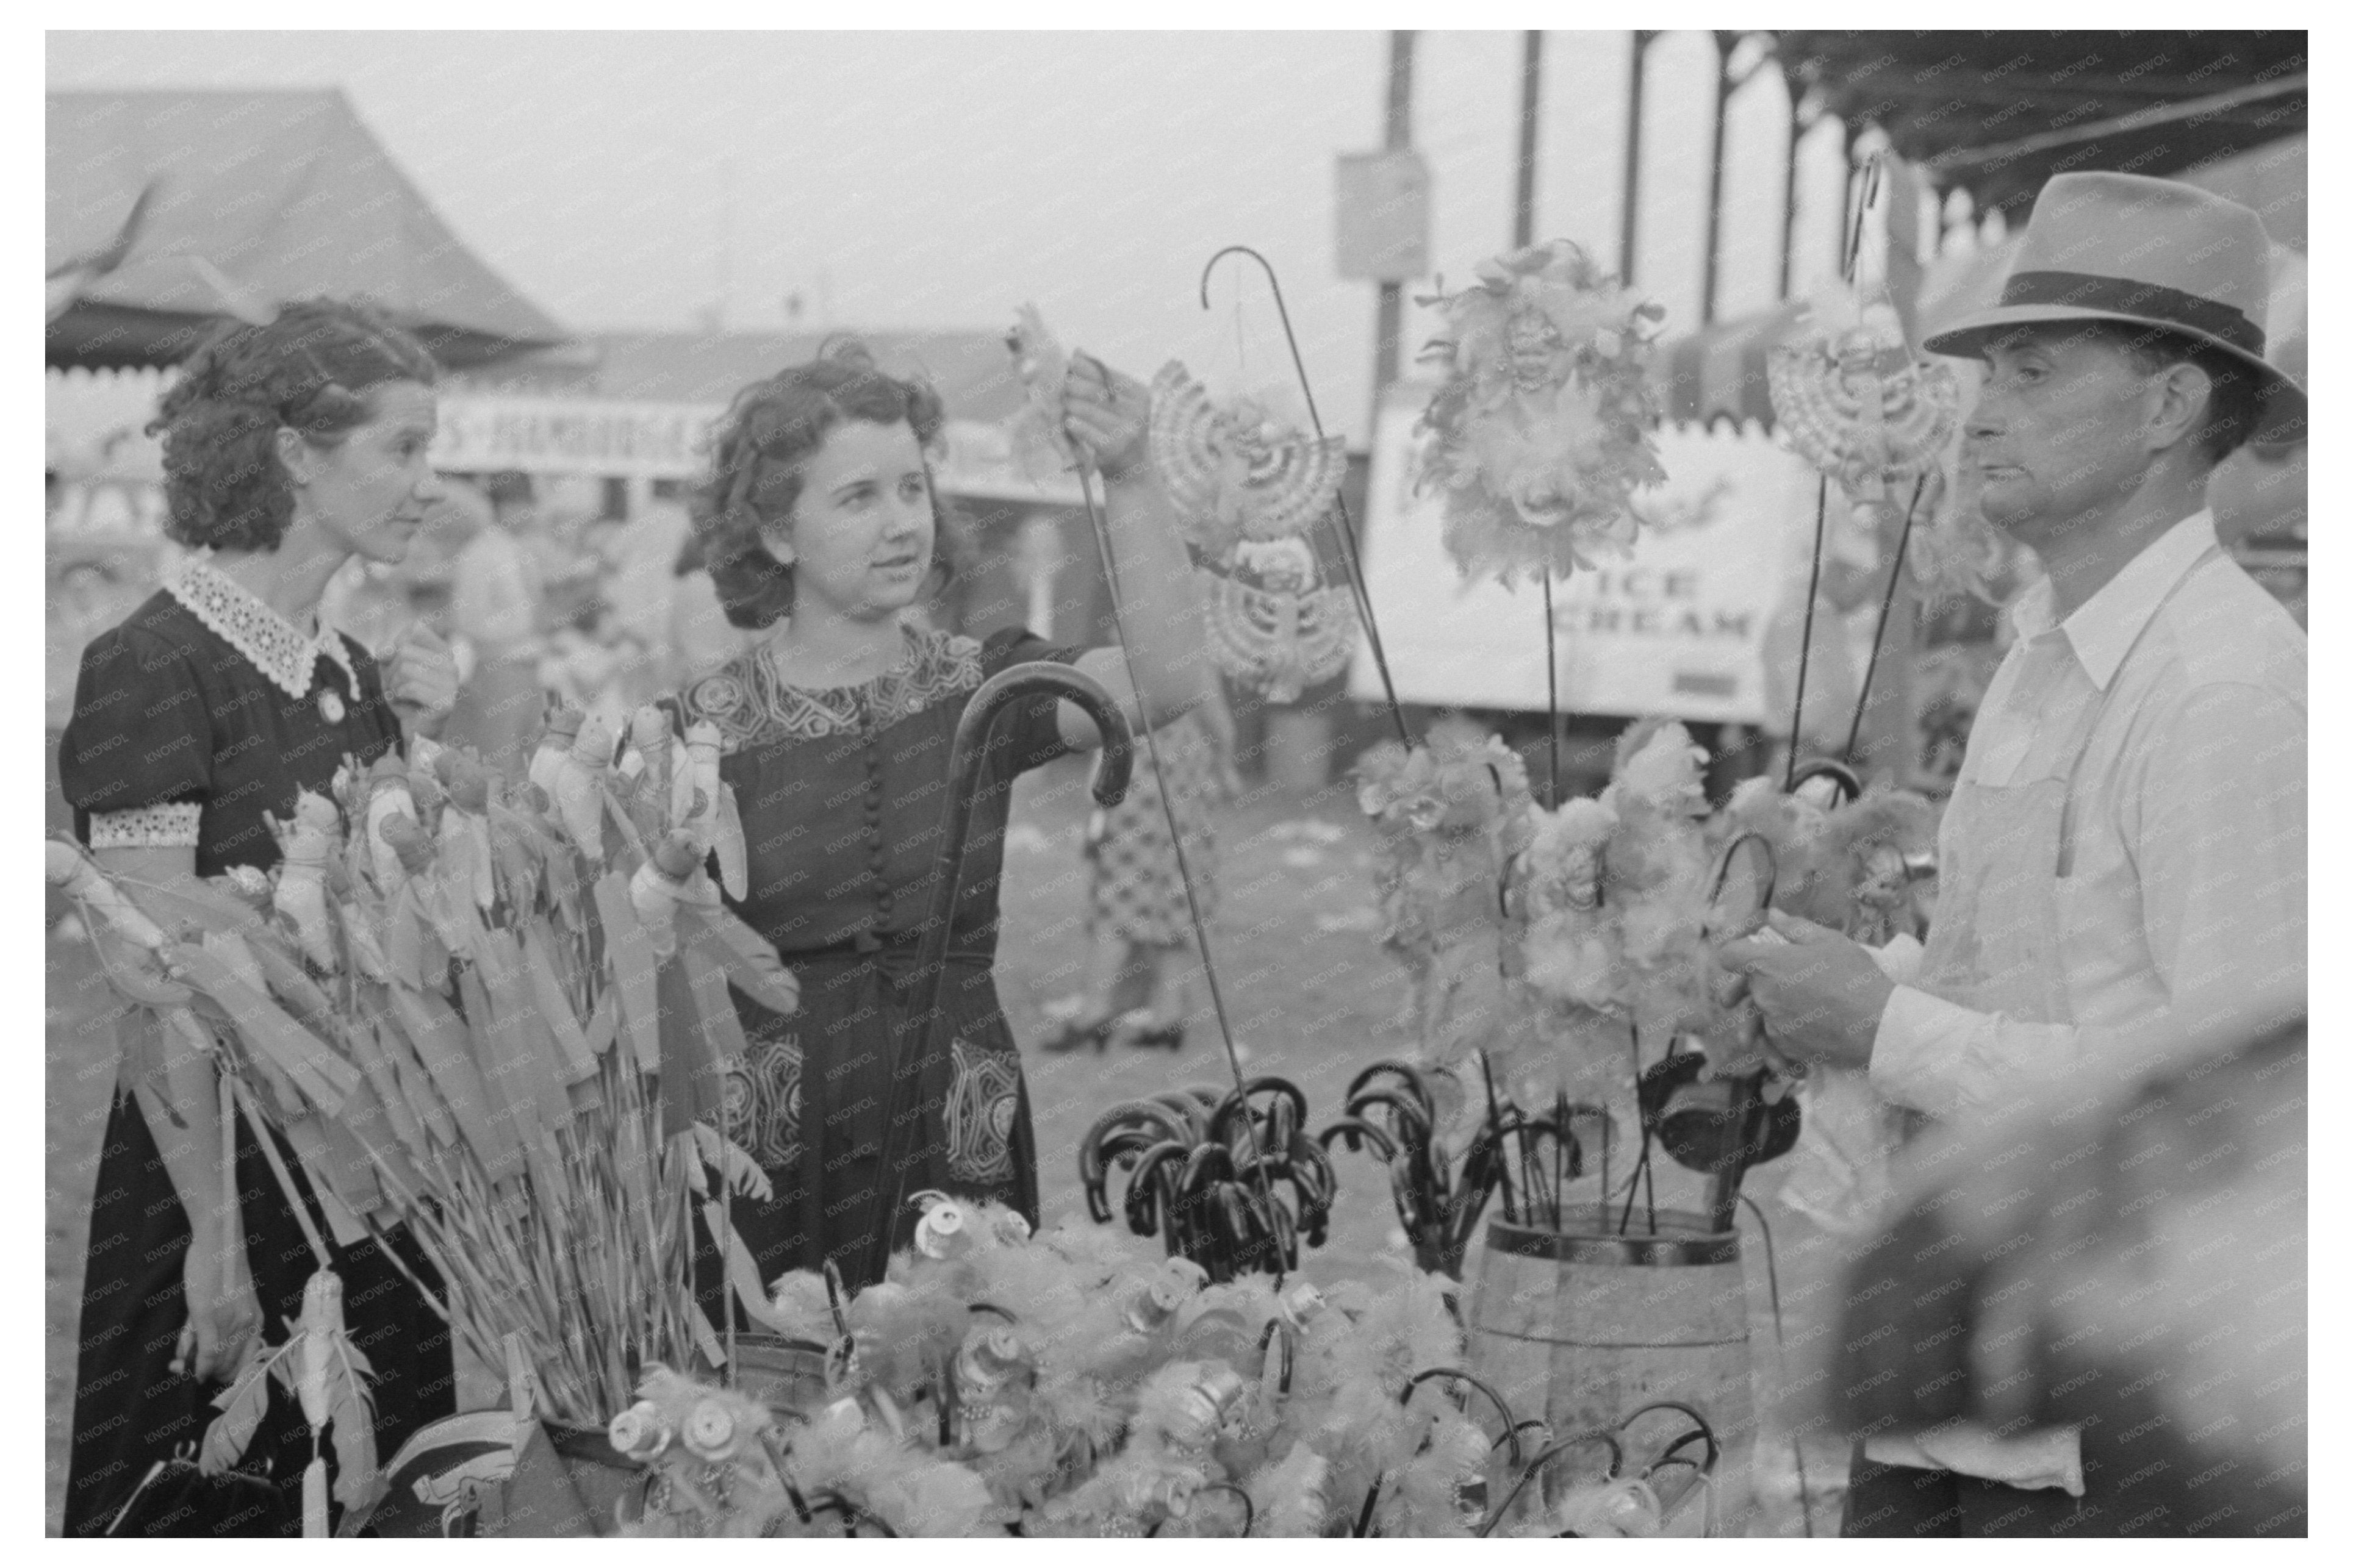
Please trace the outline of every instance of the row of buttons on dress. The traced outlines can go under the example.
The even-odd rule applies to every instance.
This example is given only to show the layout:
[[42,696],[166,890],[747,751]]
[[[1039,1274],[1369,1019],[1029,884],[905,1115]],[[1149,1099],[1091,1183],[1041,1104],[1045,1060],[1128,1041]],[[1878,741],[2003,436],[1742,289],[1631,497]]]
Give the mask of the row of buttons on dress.
[[873,928],[878,933],[888,924],[893,898],[886,878],[886,855],[883,837],[884,781],[880,745],[880,729],[871,712],[863,714],[867,772],[865,810],[869,851],[868,865],[876,885],[876,915]]

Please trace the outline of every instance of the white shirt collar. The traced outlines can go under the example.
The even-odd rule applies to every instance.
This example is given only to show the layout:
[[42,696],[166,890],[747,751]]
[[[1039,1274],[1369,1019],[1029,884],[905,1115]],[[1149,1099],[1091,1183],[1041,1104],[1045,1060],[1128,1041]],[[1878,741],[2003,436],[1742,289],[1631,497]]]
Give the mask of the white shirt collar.
[[[2097,688],[2104,690],[2161,604],[2197,562],[2218,543],[2211,508],[2187,517],[2150,542],[2108,582],[2055,627],[2064,634],[2080,665]],[[2047,576],[2024,593],[2011,610],[2012,626],[2022,641],[2054,630],[2054,588]]]
[[343,669],[354,696],[360,691],[357,673],[341,636],[326,628],[307,634],[229,576],[201,558],[187,561],[164,587],[203,625],[236,650],[265,678],[294,698],[306,697],[314,684],[316,658],[325,656]]

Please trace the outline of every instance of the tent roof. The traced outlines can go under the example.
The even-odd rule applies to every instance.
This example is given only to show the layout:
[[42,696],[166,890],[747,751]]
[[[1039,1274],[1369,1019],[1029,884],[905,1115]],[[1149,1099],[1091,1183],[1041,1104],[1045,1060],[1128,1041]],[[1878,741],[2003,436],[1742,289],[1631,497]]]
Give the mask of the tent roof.
[[2103,169],[2171,175],[2304,131],[2306,121],[2306,34],[2299,29],[2258,32],[2086,31],[1778,32],[1773,37],[1796,96],[1809,97],[1854,127],[1879,125],[1904,158],[1922,166],[1939,188],[1967,188],[1981,208],[2003,207],[2016,225],[2042,184],[2055,173]]
[[46,357],[52,365],[112,366],[177,362],[223,317],[317,295],[368,297],[423,336],[442,363],[458,367],[567,337],[564,329],[490,268],[452,233],[360,121],[340,90],[56,92],[47,98],[47,268],[100,251],[118,233],[142,190],[153,186],[150,208],[129,254],[113,271],[85,280],[67,311],[48,324]]
[[575,346],[517,357],[467,377],[479,389],[526,393],[577,393],[617,400],[724,404],[748,384],[814,357],[832,336],[854,336],[892,374],[921,376],[941,395],[951,417],[996,424],[1018,413],[1025,395],[1001,333],[969,330],[863,331],[858,333],[621,331],[585,334]]

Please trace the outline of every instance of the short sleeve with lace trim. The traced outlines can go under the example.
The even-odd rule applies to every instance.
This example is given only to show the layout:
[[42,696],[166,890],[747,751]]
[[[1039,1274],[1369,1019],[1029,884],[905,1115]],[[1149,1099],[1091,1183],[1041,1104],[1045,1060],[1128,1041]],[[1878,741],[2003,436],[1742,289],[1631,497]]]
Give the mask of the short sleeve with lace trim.
[[60,741],[60,783],[66,801],[87,817],[91,847],[194,845],[203,801],[212,793],[214,750],[211,721],[201,682],[185,647],[132,623],[100,634],[84,650],[71,719]]

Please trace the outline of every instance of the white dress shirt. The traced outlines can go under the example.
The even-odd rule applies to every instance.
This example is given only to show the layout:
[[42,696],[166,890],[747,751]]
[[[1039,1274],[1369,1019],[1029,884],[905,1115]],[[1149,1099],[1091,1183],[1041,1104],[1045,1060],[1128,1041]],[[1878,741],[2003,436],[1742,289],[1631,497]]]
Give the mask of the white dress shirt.
[[[2285,610],[2217,546],[2211,511],[2198,512],[2161,535],[2064,621],[2055,621],[2048,580],[2029,590],[2010,612],[2018,637],[1989,687],[1974,724],[1959,781],[1992,785],[2072,771],[2056,882],[2062,967],[2073,1023],[2050,1025],[1963,1008],[1905,984],[1892,993],[1881,1017],[1868,1072],[1874,1089],[1893,1101],[1947,1121],[1988,1112],[2116,1051],[2124,1069],[2148,1025],[2229,1008],[2249,992],[2301,984],[2306,963],[2306,637]],[[2094,706],[2099,711],[2072,755],[2059,756]]]
[[[1958,784],[1998,787],[2042,777],[2069,776],[2055,883],[2060,967],[2072,1023],[2050,1024],[1974,1011],[1910,985],[1923,951],[1905,938],[1873,955],[1896,984],[1881,1017],[1869,1068],[1870,1083],[1883,1098],[1947,1121],[1977,1119],[2079,1070],[2131,1072],[2151,1039],[2207,1016],[2230,1017],[2252,995],[2302,992],[2306,961],[2306,639],[2292,616],[2218,548],[2211,511],[2175,524],[2063,622],[2055,618],[2050,582],[2035,584],[2010,612],[2018,637],[1989,687],[1973,727]],[[1926,1433],[1878,1435],[1864,1445],[1873,1459],[2084,1494],[2078,1436],[2073,1427],[2000,1435],[1970,1423]]]

